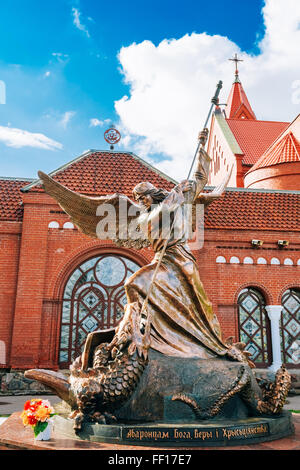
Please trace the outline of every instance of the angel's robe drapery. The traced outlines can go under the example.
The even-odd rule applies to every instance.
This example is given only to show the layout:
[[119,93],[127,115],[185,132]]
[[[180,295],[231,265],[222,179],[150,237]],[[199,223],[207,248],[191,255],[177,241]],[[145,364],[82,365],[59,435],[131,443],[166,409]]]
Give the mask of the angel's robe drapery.
[[[201,281],[196,261],[190,250],[183,232],[177,227],[177,233],[183,233],[178,239],[172,237],[168,240],[167,247],[150,293],[148,304],[148,310],[151,317],[151,348],[166,355],[181,357],[197,357],[205,359],[217,356],[225,356],[228,350],[221,338],[221,332],[218,320],[212,309],[212,305],[207,296]],[[165,200],[149,213],[146,226],[148,237],[156,254],[151,264],[143,267],[135,273],[126,281],[125,288],[128,303],[138,302],[141,307],[146,296],[167,234],[159,230],[159,223],[163,213],[169,210],[173,213],[187,201],[195,196],[189,192],[183,193],[179,187],[171,191]],[[174,224],[175,229],[177,223],[185,223],[181,216]]]

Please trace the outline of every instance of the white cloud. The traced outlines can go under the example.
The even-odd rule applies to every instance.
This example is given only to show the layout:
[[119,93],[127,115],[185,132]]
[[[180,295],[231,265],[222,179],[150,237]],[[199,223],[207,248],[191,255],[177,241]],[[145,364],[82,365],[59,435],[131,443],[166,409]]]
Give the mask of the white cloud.
[[50,71],[46,71],[44,74],[44,78],[46,78],[50,76],[51,74],[51,72]]
[[186,177],[197,145],[197,136],[205,121],[217,83],[220,79],[224,82],[220,97],[220,103],[226,102],[234,77],[234,66],[229,60],[236,52],[244,60],[239,66],[241,80],[257,118],[269,120],[290,121],[299,113],[299,106],[295,105],[293,83],[300,78],[300,0],[266,0],[262,13],[265,25],[265,33],[259,45],[260,53],[255,56],[240,50],[239,46],[226,37],[217,35],[211,36],[205,33],[186,35],[179,39],[164,40],[157,46],[148,41],[122,48],[119,57],[125,80],[130,86],[130,94],[115,102],[115,108],[120,118],[120,127],[126,143],[130,143],[132,150],[151,161],[151,154],[163,153],[168,159],[154,165],[175,178],[180,179]]
[[60,124],[66,129],[72,118],[75,116],[76,112],[74,111],[68,111],[64,113],[62,119],[60,120]]
[[52,55],[54,57],[59,61],[57,62],[63,63],[67,62],[69,59],[69,55],[64,53],[58,52],[53,52]]
[[97,127],[97,126],[101,127],[105,125],[105,124],[109,124],[111,122],[110,119],[100,120],[97,118],[93,118],[91,119],[90,120],[90,127]]
[[62,149],[63,147],[61,143],[55,141],[40,133],[32,133],[22,129],[0,126],[0,142],[3,142],[6,146],[15,148],[30,147],[40,148],[46,150],[51,150]]
[[[89,31],[85,25],[81,23],[80,16],[81,18],[81,13],[78,8],[73,7],[72,10],[73,19],[73,23],[76,27],[76,28],[85,33],[87,37],[90,37]],[[91,21],[93,20],[89,16],[88,20]]]

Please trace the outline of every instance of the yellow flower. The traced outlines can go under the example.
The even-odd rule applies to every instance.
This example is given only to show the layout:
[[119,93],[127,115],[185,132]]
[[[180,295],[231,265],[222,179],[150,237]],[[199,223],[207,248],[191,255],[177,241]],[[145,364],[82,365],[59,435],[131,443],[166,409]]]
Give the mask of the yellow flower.
[[27,417],[27,413],[28,412],[24,411],[20,414],[22,415],[20,416],[23,422],[24,427],[25,426],[28,426],[29,424],[28,415]]
[[40,406],[39,406],[36,411],[35,415],[38,420],[43,422],[47,420],[50,416],[50,410],[47,408]]

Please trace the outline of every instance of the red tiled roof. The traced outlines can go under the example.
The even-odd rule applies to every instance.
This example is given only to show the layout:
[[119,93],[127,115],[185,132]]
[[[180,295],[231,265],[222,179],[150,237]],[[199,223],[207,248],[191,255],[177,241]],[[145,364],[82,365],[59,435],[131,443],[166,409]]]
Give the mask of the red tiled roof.
[[2,177],[4,178],[0,178],[0,220],[15,221],[21,221],[23,216],[22,197],[21,188],[29,184],[29,180],[27,178],[26,180],[10,178],[6,178]]
[[[130,153],[120,152],[98,151],[91,151],[50,174],[54,179],[72,190],[86,195],[99,196],[117,192],[132,197],[132,191],[135,185],[143,181],[150,181],[155,185],[166,189],[170,189],[174,186],[175,182],[138,157]],[[43,191],[40,185],[36,184],[30,186],[24,190],[35,191]]]
[[284,163],[300,161],[300,144],[292,132],[290,132],[268,149],[256,163],[249,171],[249,173],[259,168],[269,167],[277,164]]
[[[227,189],[224,195],[208,207],[205,213],[205,227],[213,229],[231,229],[300,231],[300,191],[275,191],[243,189],[241,190]],[[1,178],[0,183],[0,220],[21,221],[23,216],[23,210],[21,205],[22,199],[20,189],[27,186],[29,181],[5,178]],[[111,180],[106,179],[107,187],[101,191],[88,193],[94,196],[118,191],[124,194],[126,192],[130,197],[133,185],[143,180],[149,180],[167,189],[171,189],[175,184],[155,174],[154,170],[149,170],[154,173],[141,173],[135,177],[133,182],[132,174],[123,175],[127,180],[120,184],[114,181],[116,176],[110,176]],[[94,178],[93,174],[89,177],[85,174],[83,186],[81,188],[76,167],[76,174],[69,169],[72,179],[66,179],[66,172],[62,181],[69,187],[77,191],[88,188],[91,192]],[[41,188],[33,187],[34,190],[41,191]],[[103,175],[108,175],[104,169]]]
[[300,231],[300,191],[281,191],[251,190],[247,189],[239,190],[228,189],[223,196],[208,207],[205,214],[205,227],[208,228],[222,229],[226,228],[231,229],[267,230]]
[[[300,231],[300,191],[277,191],[242,189],[227,189],[224,195],[208,207],[205,216],[205,228],[233,229]],[[175,183],[169,180],[156,170],[148,165],[137,157],[127,153],[99,152],[94,151],[63,167],[52,174],[55,179],[73,190],[94,196],[119,192],[131,196],[134,185],[142,181],[148,180],[160,187],[171,189]],[[20,189],[42,192],[42,188],[34,183],[28,185],[28,181],[6,178],[1,178],[0,183],[0,219],[21,221],[23,212],[20,203],[22,201]]]
[[227,122],[245,156],[244,155],[243,163],[249,165],[255,164],[268,148],[283,131],[287,128],[290,123],[285,122],[269,121],[238,119],[226,119]]
[[243,88],[241,83],[238,78],[233,84],[227,101],[226,114],[228,118],[239,119],[256,119],[255,115],[248,100],[247,96]]

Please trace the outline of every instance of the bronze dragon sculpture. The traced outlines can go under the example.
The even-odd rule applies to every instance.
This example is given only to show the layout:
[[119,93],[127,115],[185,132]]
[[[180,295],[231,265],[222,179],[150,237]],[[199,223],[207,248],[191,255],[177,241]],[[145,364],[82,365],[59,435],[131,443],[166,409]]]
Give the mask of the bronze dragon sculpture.
[[109,332],[108,338],[113,335],[112,341],[99,344],[92,350],[90,343],[93,339],[93,334],[87,339],[85,351],[71,364],[69,381],[54,372],[41,369],[27,370],[24,377],[35,379],[53,389],[59,397],[69,404],[72,409],[70,417],[74,419],[74,429],[77,431],[81,430],[83,421],[87,421],[110,424],[116,420],[112,413],[117,409],[132,395],[148,362],[148,351],[150,344],[150,323],[147,324],[145,329],[141,335],[139,324],[140,320],[138,307],[133,304],[125,306],[125,314],[121,322],[116,329]]
[[262,393],[262,397],[258,396],[251,386],[251,377],[248,371],[243,365],[236,379],[229,390],[220,396],[214,404],[209,409],[201,409],[197,401],[186,394],[180,393],[173,395],[172,401],[181,401],[191,407],[197,419],[202,420],[212,418],[218,414],[228,400],[238,393],[254,415],[270,415],[279,414],[282,410],[286,400],[291,384],[291,376],[283,365],[276,373],[274,382],[265,380],[258,380]]
[[[97,422],[101,424],[110,424],[116,421],[114,414],[132,395],[148,363],[148,352],[150,345],[150,322],[146,322],[145,331],[141,334],[140,327],[140,313],[137,305],[132,304],[125,307],[125,315],[116,330],[111,331],[106,338],[113,339],[109,342],[103,342],[86,351],[73,362],[70,368],[70,376],[68,380],[58,373],[41,369],[27,370],[24,375],[28,378],[36,379],[54,390],[56,394],[69,404],[72,410],[70,417],[74,419],[74,428],[76,432],[80,431],[84,422]],[[202,410],[196,400],[185,393],[173,394],[172,401],[182,401],[192,408],[197,420],[203,420],[212,418],[219,413],[225,403],[235,395],[238,394],[254,415],[272,415],[281,413],[291,384],[291,377],[283,365],[277,372],[274,382],[258,379],[261,391],[260,397],[251,385],[251,373],[247,354],[243,354],[244,345],[240,342],[230,346],[233,361],[238,357],[242,364],[239,373],[229,390],[222,394],[209,409]],[[89,344],[94,335],[92,333],[85,345]]]

